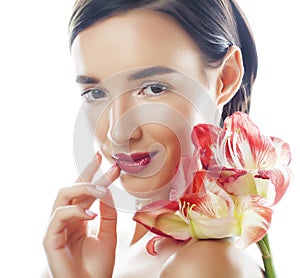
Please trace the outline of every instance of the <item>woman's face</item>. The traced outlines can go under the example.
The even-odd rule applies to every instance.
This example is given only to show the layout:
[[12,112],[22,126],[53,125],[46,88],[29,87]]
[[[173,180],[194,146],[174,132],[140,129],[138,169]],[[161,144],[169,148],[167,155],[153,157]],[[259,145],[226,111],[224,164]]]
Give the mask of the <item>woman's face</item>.
[[[89,123],[95,134],[96,139],[105,158],[112,163],[117,162],[121,169],[121,182],[125,189],[132,192],[148,192],[162,187],[168,184],[174,175],[182,157],[188,157],[192,155],[193,149],[190,139],[190,132],[196,123],[203,120],[203,116],[197,108],[197,102],[200,98],[207,107],[209,101],[214,103],[216,98],[216,90],[217,70],[206,66],[205,61],[195,43],[183,29],[168,16],[158,12],[146,10],[138,10],[118,15],[97,23],[81,32],[74,41],[72,51],[78,83],[85,94],[85,102],[84,106],[88,116]],[[210,114],[216,112],[208,108]]]

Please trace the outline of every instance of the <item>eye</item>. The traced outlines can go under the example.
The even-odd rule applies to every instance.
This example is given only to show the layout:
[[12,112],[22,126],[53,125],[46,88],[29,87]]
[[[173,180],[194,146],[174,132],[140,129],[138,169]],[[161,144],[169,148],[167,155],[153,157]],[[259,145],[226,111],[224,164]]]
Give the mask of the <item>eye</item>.
[[108,95],[105,91],[98,88],[89,88],[82,91],[81,95],[87,102],[92,102],[102,100],[108,97]]
[[142,95],[153,96],[157,96],[163,94],[167,89],[168,91],[169,87],[163,84],[157,83],[153,84],[150,84],[143,87],[139,94]]

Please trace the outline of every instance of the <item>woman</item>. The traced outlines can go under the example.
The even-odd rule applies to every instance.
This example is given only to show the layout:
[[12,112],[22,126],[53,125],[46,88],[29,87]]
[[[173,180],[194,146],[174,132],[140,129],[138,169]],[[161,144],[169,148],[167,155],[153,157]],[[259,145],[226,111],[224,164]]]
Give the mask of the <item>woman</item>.
[[[238,249],[226,239],[220,240],[191,241],[185,244],[166,239],[157,246],[158,256],[150,256],[144,248],[150,233],[142,226],[137,224],[128,242],[121,240],[116,251],[117,238],[121,237],[116,231],[117,214],[113,204],[119,201],[112,198],[109,187],[115,180],[119,180],[123,188],[138,200],[142,200],[140,206],[161,198],[168,198],[174,189],[174,179],[183,179],[179,172],[186,174],[184,163],[192,159],[193,148],[189,136],[192,127],[200,121],[215,120],[215,114],[222,114],[222,119],[236,111],[249,112],[251,89],[256,76],[257,60],[255,45],[247,21],[234,1],[222,0],[185,1],[173,0],[151,0],[122,1],[78,0],[75,5],[70,24],[70,45],[78,83],[85,101],[83,108],[102,154],[97,153],[73,186],[62,189],[58,194],[44,240],[51,276],[57,277],[187,277],[263,277],[260,268],[243,251]],[[100,199],[100,224],[96,236],[90,236],[87,223],[98,215],[89,210],[96,198]],[[95,176],[101,164],[102,156],[114,166],[97,180]],[[175,188],[176,196],[183,191]]]

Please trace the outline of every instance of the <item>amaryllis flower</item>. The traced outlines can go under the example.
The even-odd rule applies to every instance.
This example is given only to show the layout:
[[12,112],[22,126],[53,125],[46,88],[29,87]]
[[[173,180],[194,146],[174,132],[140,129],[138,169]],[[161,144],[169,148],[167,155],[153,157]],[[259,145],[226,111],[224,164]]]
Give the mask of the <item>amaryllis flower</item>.
[[240,112],[236,112],[225,120],[223,129],[219,127],[207,124],[200,124],[194,127],[192,134],[192,140],[198,152],[203,168],[213,177],[217,179],[220,184],[227,192],[236,196],[242,196],[250,194],[258,194],[268,199],[270,204],[275,204],[280,200],[286,191],[291,179],[291,173],[288,167],[291,159],[291,154],[289,145],[278,138],[266,136],[262,135],[258,127],[252,122],[247,114]]
[[[264,198],[258,195],[252,195],[236,197],[228,194],[206,175],[204,171],[198,171],[194,178],[194,185],[192,193],[183,196],[177,201],[160,201],[147,205],[134,215],[134,220],[143,225],[155,234],[176,239],[177,240],[185,241],[192,238],[201,239],[215,238],[216,239],[239,236],[237,244],[243,248],[263,238],[267,231],[271,222],[272,210],[264,205]],[[205,190],[209,187],[209,191]]]
[[[200,124],[194,127],[192,134],[192,140],[196,148],[196,154],[201,162],[201,166],[192,173],[193,180],[191,184],[180,184],[184,179],[176,179],[175,185],[175,197],[178,192],[185,194],[176,200],[155,202],[146,206],[135,214],[134,220],[141,224],[154,233],[158,235],[148,242],[147,249],[149,253],[155,255],[155,243],[162,237],[167,237],[182,241],[186,241],[192,238],[201,239],[217,239],[231,237],[237,237],[237,245],[244,248],[253,243],[257,243],[261,251],[265,269],[266,277],[276,277],[267,232],[271,223],[272,211],[270,205],[276,204],[283,196],[291,180],[291,173],[289,167],[291,156],[289,146],[279,138],[264,136],[246,114],[237,112],[225,120],[223,129],[219,127],[207,124]],[[178,177],[186,177],[184,173]]]

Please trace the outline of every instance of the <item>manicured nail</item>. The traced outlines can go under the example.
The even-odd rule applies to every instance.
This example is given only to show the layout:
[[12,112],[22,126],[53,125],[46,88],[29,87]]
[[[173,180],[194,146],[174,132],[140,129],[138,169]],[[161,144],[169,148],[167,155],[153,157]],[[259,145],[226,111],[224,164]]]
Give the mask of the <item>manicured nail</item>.
[[101,163],[102,157],[99,150],[98,152],[97,150],[96,157],[96,158],[99,164]]
[[109,173],[113,172],[116,167],[118,166],[117,162],[115,162],[108,171],[107,173]]
[[106,187],[99,185],[98,184],[95,188],[96,188],[96,190],[104,193],[108,193],[106,192],[108,191]]
[[94,218],[98,215],[97,214],[89,210],[85,210],[85,213],[89,216]]

